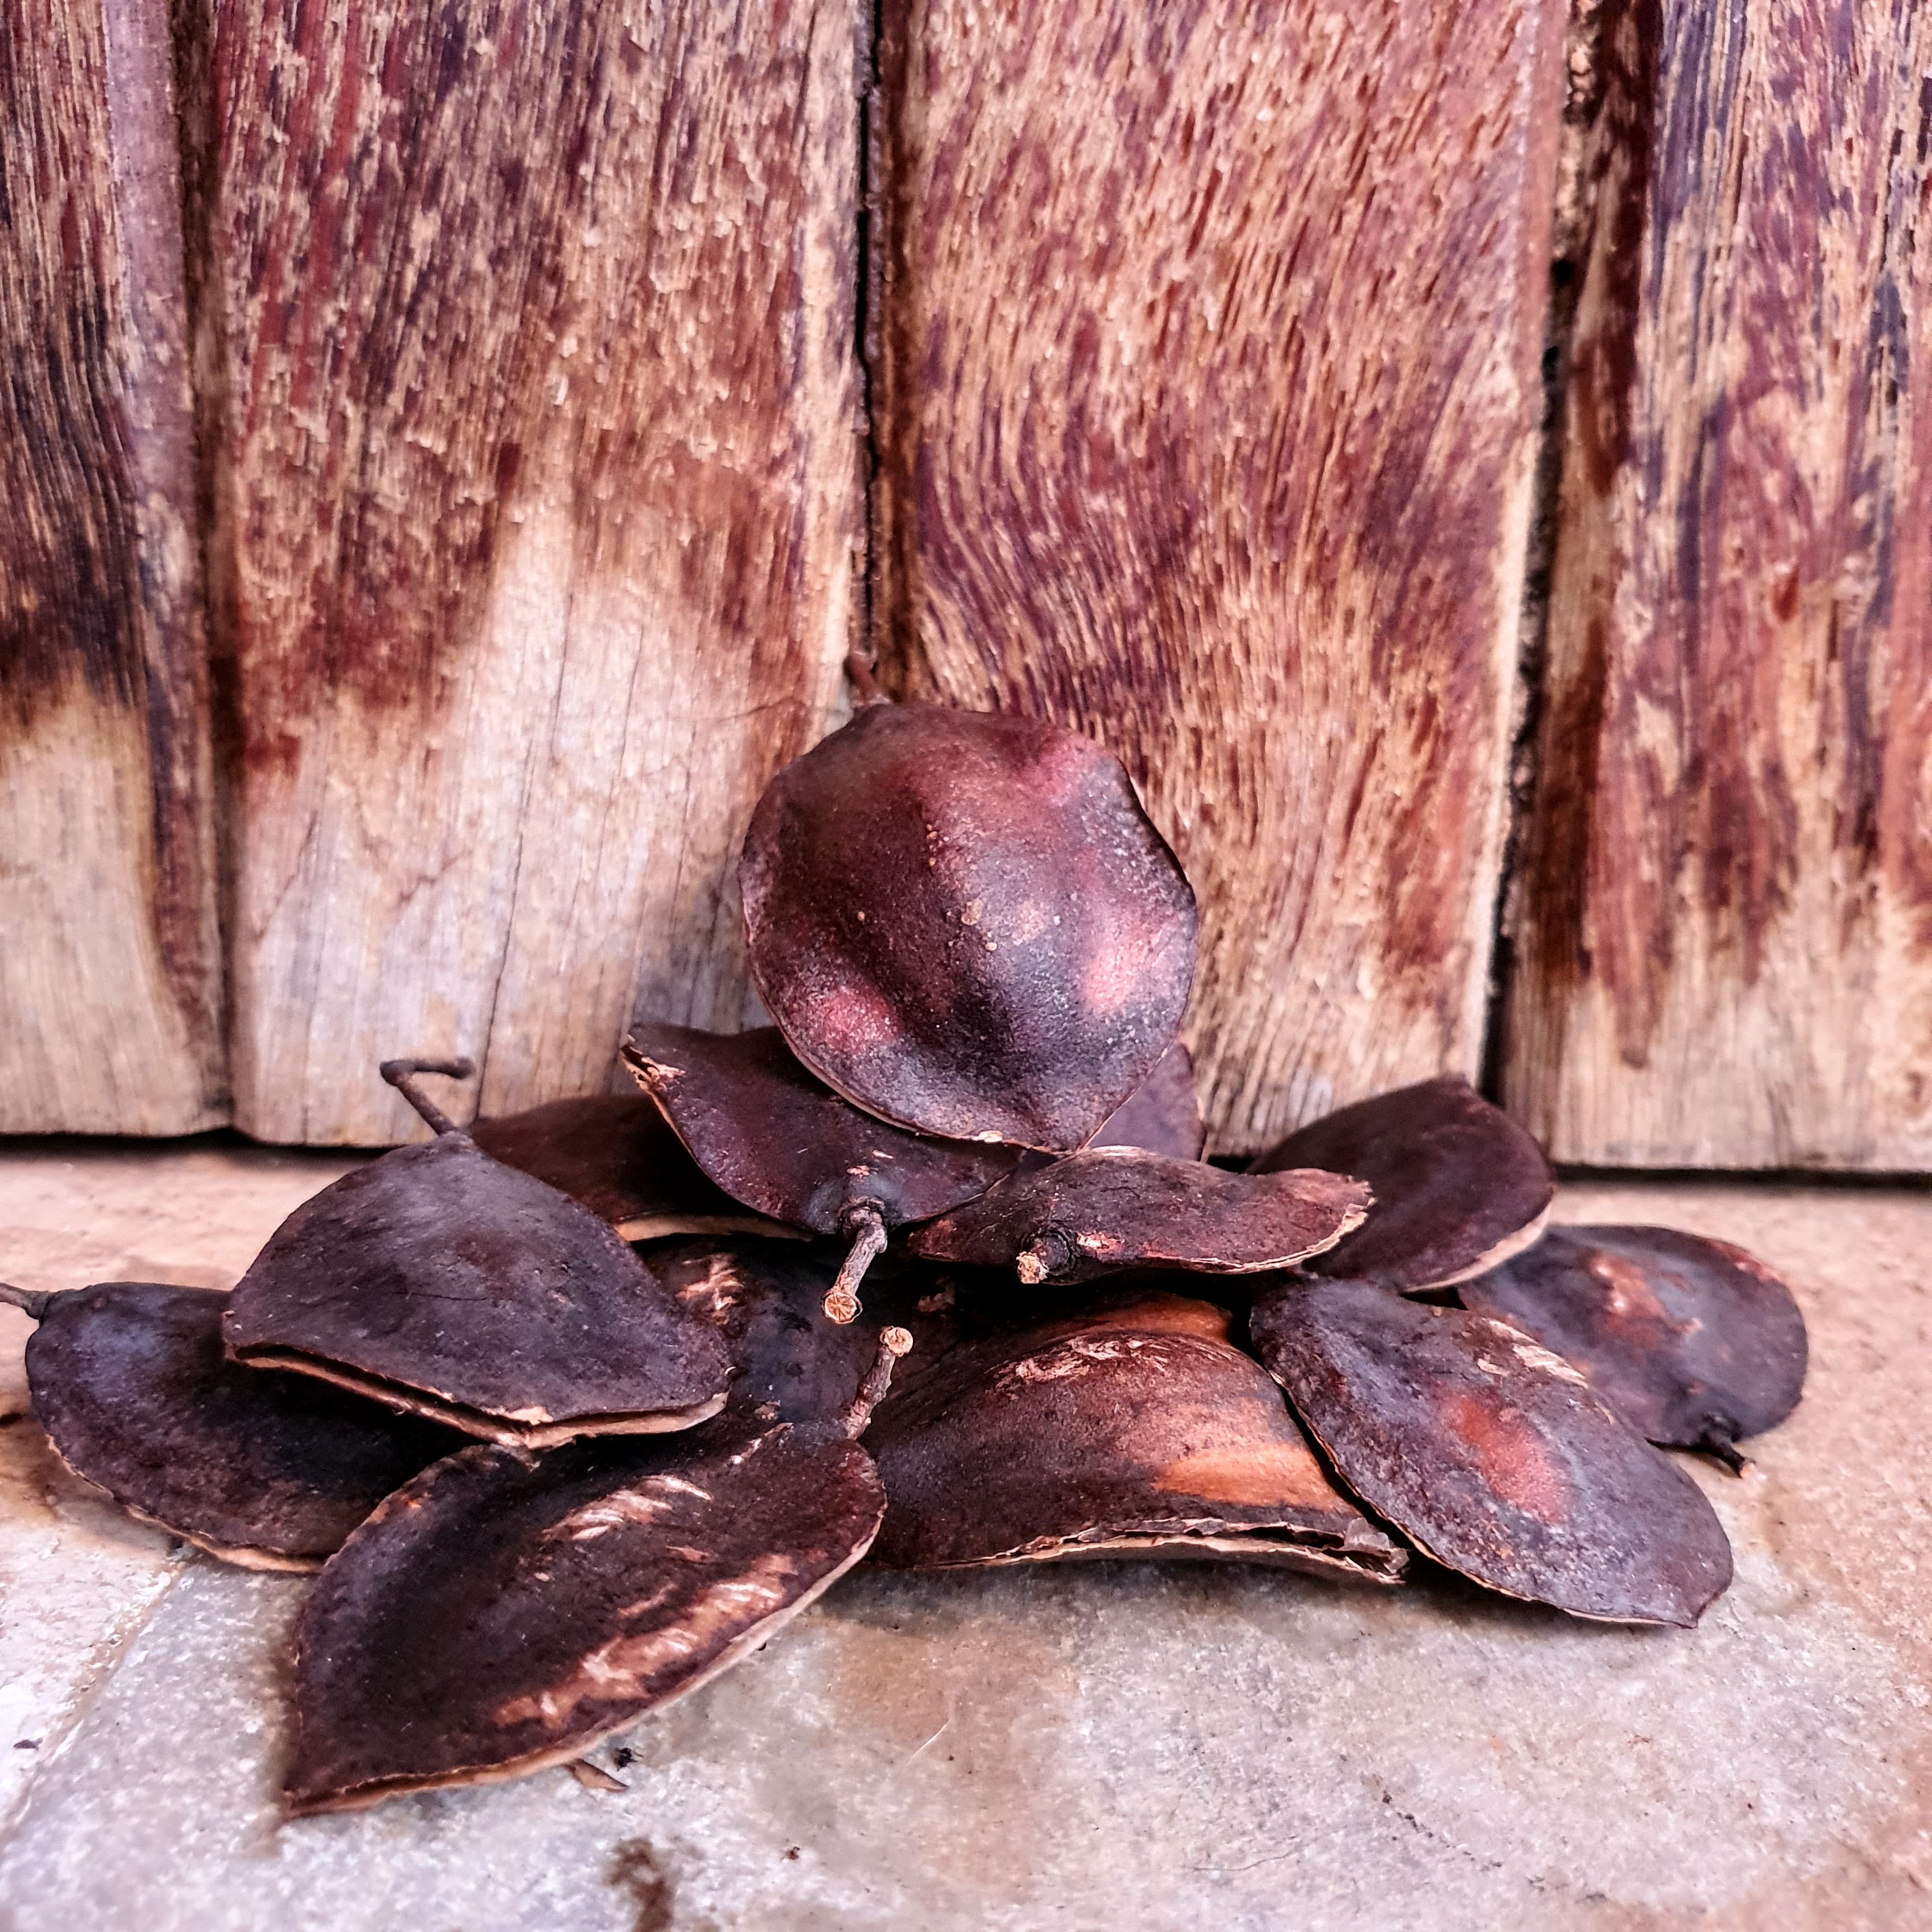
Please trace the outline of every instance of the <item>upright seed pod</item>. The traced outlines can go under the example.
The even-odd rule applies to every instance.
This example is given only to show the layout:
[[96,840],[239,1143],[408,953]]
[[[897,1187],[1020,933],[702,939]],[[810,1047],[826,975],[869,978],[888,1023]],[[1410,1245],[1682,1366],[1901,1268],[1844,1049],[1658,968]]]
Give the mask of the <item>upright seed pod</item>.
[[1189,1162],[1200,1160],[1204,1150],[1205,1136],[1190,1053],[1178,1040],[1171,1046],[1143,1082],[1095,1132],[1090,1144],[1096,1147],[1124,1147]]
[[382,1069],[437,1133],[430,1143],[394,1150],[325,1190],[284,1220],[235,1290],[223,1327],[228,1350],[237,1360],[315,1376],[497,1442],[539,1447],[584,1434],[650,1432],[690,1427],[721,1407],[730,1364],[715,1328],[680,1307],[607,1224],[554,1189],[488,1157],[414,1087],[418,1071],[466,1076],[470,1064],[397,1061]]
[[834,1322],[849,1322],[859,1312],[858,1289],[870,1264],[886,1247],[888,1230],[933,1216],[976,1196],[1016,1168],[1022,1151],[1010,1147],[928,1138],[900,1131],[848,1104],[804,1070],[774,1028],[723,1036],[665,1024],[637,1026],[622,1050],[623,1058],[704,1172],[722,1188],[761,1214],[850,1243],[848,1260],[826,1299],[824,1312]]
[[1751,1255],[1726,1244],[1658,1227],[1584,1226],[1552,1228],[1535,1246],[1460,1288],[1465,1306],[1512,1324],[1578,1367],[1607,1402],[1651,1442],[1708,1453],[1737,1472],[1744,1466],[1734,1445],[1781,1422],[1798,1403],[1807,1366],[1808,1340],[1803,1317],[1788,1288]]
[[1484,1271],[1534,1242],[1546,1222],[1555,1180],[1543,1151],[1523,1130],[1458,1076],[1447,1076],[1396,1090],[1331,1113],[1292,1134],[1250,1166],[1256,1174],[1312,1166],[1357,1176],[1373,1189],[1377,1210],[1366,1226],[1310,1264],[1312,1273],[1371,1280],[1408,1293],[1447,1286]]
[[1713,1510],[1689,1477],[1625,1425],[1588,1387],[1581,1373],[1520,1332],[1487,1318],[1408,1301],[1371,1282],[1316,1281],[1286,1284],[1256,1304],[1250,1327],[1258,1354],[1348,1490],[1429,1556],[1496,1592],[1598,1620],[1691,1626],[1731,1580],[1730,1549]]
[[1197,922],[1193,894],[1117,759],[1090,740],[1038,721],[920,705],[883,705],[867,709],[772,779],[755,812],[739,868],[752,968],[759,992],[794,1054],[820,1080],[863,1109],[917,1132],[1063,1151],[1081,1146],[1148,1075],[1175,1037],[1192,982]]
[[356,1809],[406,1792],[500,1780],[575,1760],[602,1738],[686,1694],[750,1654],[862,1558],[875,1535],[886,1502],[875,1467],[858,1442],[908,1337],[887,1330],[860,1393],[828,1421],[760,1426],[733,1415],[680,1438],[575,1443],[541,1455],[477,1446],[440,1462],[382,1504],[326,1568],[304,1606],[295,1639],[298,1738],[284,1796],[297,1814]]
[[0,1298],[30,1313],[40,1324],[26,1346],[26,1364],[34,1414],[64,1464],[140,1520],[155,1523],[225,1561],[260,1570],[314,1570],[386,1496],[431,1462],[463,1446],[464,1437],[308,1377],[243,1367],[224,1355],[220,1326],[229,1298],[218,1292],[149,1282],[113,1282],[42,1295],[0,1285]]

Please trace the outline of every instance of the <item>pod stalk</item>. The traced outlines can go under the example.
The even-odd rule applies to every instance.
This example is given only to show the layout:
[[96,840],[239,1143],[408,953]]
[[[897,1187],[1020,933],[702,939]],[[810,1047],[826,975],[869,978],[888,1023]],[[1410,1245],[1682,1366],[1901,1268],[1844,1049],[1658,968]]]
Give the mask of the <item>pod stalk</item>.
[[872,1262],[886,1249],[887,1236],[880,1210],[876,1204],[868,1203],[854,1209],[846,1217],[844,1231],[852,1237],[852,1244],[832,1287],[826,1293],[823,1306],[826,1317],[838,1325],[847,1325],[857,1317],[861,1308],[857,1291]]
[[423,1093],[416,1084],[416,1076],[423,1073],[433,1073],[459,1080],[471,1078],[476,1070],[474,1062],[466,1056],[445,1059],[401,1058],[382,1062],[379,1070],[382,1078],[397,1090],[438,1136],[460,1131],[450,1118]]
[[897,1360],[910,1351],[914,1343],[910,1333],[902,1328],[890,1325],[881,1330],[875,1358],[854,1399],[840,1413],[839,1420],[848,1438],[857,1439],[869,1424],[874,1409],[888,1391]]

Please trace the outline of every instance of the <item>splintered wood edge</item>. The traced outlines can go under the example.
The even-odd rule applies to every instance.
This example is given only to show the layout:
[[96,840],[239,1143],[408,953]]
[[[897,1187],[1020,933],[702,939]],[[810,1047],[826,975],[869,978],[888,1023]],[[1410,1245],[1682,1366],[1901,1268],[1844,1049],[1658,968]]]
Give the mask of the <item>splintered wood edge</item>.
[[1522,1228],[1496,1244],[1482,1256],[1460,1270],[1402,1291],[1408,1294],[1425,1293],[1478,1278],[1529,1249],[1541,1239],[1548,1228],[1552,1206],[1546,1206],[1535,1218]]
[[874,1541],[884,1516],[883,1505],[871,1531],[846,1558],[792,1603],[757,1623],[725,1647],[710,1664],[664,1698],[564,1744],[503,1763],[417,1778],[403,1777],[373,1780],[344,1790],[299,1801],[284,1792],[285,1808],[291,1816],[299,1817],[367,1809],[389,1798],[445,1788],[505,1783],[553,1766],[568,1766],[610,1737],[662,1711],[700,1688],[769,1640],[860,1562]]
[[254,1367],[284,1370],[329,1382],[389,1407],[444,1424],[472,1438],[511,1448],[542,1448],[557,1446],[584,1436],[640,1435],[673,1432],[693,1426],[718,1412],[726,1400],[724,1391],[701,1403],[680,1409],[602,1414],[524,1425],[373,1376],[364,1376],[302,1354],[273,1348],[242,1347],[231,1351],[234,1359]]

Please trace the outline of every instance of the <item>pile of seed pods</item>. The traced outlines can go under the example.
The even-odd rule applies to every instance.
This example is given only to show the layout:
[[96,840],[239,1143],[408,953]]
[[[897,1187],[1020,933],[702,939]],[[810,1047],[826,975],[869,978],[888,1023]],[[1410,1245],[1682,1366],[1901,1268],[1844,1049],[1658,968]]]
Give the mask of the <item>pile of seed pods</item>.
[[1094,1558],[1220,1559],[1384,1588],[1440,1565],[1504,1594],[1609,1622],[1690,1626],[1730,1580],[1730,1547],[1702,1491],[1656,1444],[1740,1462],[1736,1442],[1780,1420],[1799,1400],[1807,1337],[1788,1290],[1739,1250],[1655,1228],[1545,1228],[1553,1181],[1537,1144],[1459,1078],[1435,1078],[1317,1119],[1240,1173],[1208,1163],[1188,1055],[1177,1039],[1196,967],[1195,898],[1118,761],[1093,742],[1037,722],[930,706],[876,705],[778,775],[756,809],[740,868],[752,970],[774,1027],[729,1036],[650,1023],[623,1049],[641,1093],[587,1096],[457,1129],[421,1078],[469,1075],[465,1061],[392,1060],[381,1069],[434,1131],[340,1180],[284,1221],[232,1294],[127,1282],[8,1297],[38,1319],[26,1356],[34,1412],[65,1463],[124,1508],[232,1563],[319,1573],[296,1627],[290,1808],[312,1813],[581,1762],[592,1744],[729,1667],[862,1559],[902,1570]]

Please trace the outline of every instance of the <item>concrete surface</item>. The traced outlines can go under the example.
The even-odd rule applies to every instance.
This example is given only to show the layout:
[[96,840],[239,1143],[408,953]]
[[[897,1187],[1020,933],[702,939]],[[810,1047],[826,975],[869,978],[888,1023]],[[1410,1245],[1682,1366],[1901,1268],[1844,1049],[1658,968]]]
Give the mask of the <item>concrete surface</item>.
[[[39,1749],[0,1754],[24,1801],[0,1845],[0,1922],[9,1932],[410,1928],[414,1931],[937,1928],[1932,1928],[1932,1629],[1924,1567],[1932,1511],[1918,1442],[1932,1406],[1932,1198],[1919,1191],[1702,1184],[1567,1186],[1557,1218],[1663,1221],[1742,1242],[1787,1272],[1811,1322],[1814,1369],[1806,1400],[1742,1481],[1696,1468],[1737,1544],[1738,1581],[1696,1633],[1636,1632],[1577,1623],[1444,1584],[1382,1594],[1239,1568],[1106,1565],[925,1580],[856,1575],[736,1672],[598,1753],[628,1790],[593,1794],[560,1772],[495,1789],[412,1797],[353,1816],[281,1824],[273,1799],[285,1742],[282,1649],[302,1584],[169,1556],[166,1538],[116,1524],[50,1463],[30,1421],[0,1430],[1,1715]],[[292,1202],[340,1169],[331,1159],[237,1152],[118,1154],[0,1155],[0,1274],[49,1287],[117,1274],[226,1281]],[[0,1377],[16,1407],[18,1323]]]

